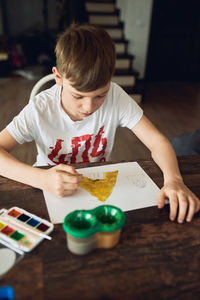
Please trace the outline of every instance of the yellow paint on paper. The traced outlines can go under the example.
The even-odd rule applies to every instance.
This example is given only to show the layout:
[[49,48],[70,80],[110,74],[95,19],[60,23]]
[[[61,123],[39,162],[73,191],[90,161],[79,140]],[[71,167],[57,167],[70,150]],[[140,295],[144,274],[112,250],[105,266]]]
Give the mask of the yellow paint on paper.
[[110,195],[116,183],[118,172],[119,171],[114,171],[112,172],[104,172],[104,179],[100,179],[94,180],[87,178],[89,177],[84,176],[81,182],[80,187],[84,188],[87,191],[93,196],[97,198],[100,201],[106,201],[106,200]]

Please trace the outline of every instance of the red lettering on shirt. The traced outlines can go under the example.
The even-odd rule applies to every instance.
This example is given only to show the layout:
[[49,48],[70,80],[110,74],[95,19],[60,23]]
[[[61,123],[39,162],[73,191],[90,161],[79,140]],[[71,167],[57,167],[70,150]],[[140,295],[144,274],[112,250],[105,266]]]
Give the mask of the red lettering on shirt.
[[81,147],[81,143],[78,143],[85,141],[85,149],[82,154],[83,162],[89,162],[88,151],[91,145],[91,139],[92,135],[88,134],[86,135],[72,138],[72,155],[70,161],[70,163],[76,163],[76,157],[78,153],[78,148]]
[[[59,155],[60,150],[62,150],[64,140],[60,139],[56,139],[56,145],[53,147],[48,147],[52,150],[48,157],[53,163],[58,164],[62,163],[64,164],[68,164],[68,163],[72,164],[77,162],[77,157],[80,150],[81,148],[82,152],[82,156],[81,154],[82,159],[81,163],[86,163],[90,162],[89,155],[89,149],[90,149],[92,145],[91,144],[92,136],[91,134],[87,134],[82,136],[72,138],[71,143],[72,153],[61,154]],[[103,156],[105,154],[105,150],[107,145],[107,138],[103,138],[102,136],[104,132],[104,126],[102,126],[99,131],[95,137],[93,146],[91,154],[90,153],[91,157],[96,157],[101,156],[100,161],[105,161],[105,158]],[[66,158],[67,156],[70,157],[70,161],[67,161]]]
[[55,159],[55,158],[58,154],[59,152],[62,148],[62,142],[63,142],[65,141],[61,139],[57,139],[56,144],[54,148],[52,147],[49,148],[52,149],[53,149],[49,155],[48,156],[49,159],[56,164],[62,163],[59,161],[59,158],[57,162]]
[[[102,138],[102,134],[104,133],[103,128],[104,130],[104,126],[102,126],[99,131],[97,135],[95,137],[94,146],[92,150],[91,156],[93,157],[97,157],[98,156],[103,155],[105,154],[105,150],[107,145],[107,138]],[[102,149],[98,151],[99,146],[100,148],[100,142],[102,145]]]

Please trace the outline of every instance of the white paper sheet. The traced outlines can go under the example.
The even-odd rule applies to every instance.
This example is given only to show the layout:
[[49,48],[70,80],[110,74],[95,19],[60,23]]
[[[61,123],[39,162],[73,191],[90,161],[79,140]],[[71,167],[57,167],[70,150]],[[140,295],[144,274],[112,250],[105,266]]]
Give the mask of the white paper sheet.
[[54,224],[62,223],[66,215],[74,210],[85,209],[92,209],[103,204],[107,204],[116,206],[120,208],[124,211],[128,211],[157,205],[157,197],[159,190],[157,186],[141,167],[137,162],[131,162],[127,163],[121,163],[102,166],[79,169],[77,171],[87,176],[90,173],[98,173],[118,170],[117,180],[112,192],[105,202],[100,201],[82,188],[79,188],[77,192],[74,195],[62,198],[56,197],[44,191],[44,195],[51,222]]

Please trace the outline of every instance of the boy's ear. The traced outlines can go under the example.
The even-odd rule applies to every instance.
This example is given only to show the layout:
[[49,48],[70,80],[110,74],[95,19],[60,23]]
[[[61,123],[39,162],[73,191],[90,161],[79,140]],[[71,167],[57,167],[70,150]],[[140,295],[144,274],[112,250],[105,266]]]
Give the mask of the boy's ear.
[[53,67],[52,70],[53,73],[55,78],[56,83],[61,86],[63,85],[62,77],[58,71],[59,70],[55,67]]

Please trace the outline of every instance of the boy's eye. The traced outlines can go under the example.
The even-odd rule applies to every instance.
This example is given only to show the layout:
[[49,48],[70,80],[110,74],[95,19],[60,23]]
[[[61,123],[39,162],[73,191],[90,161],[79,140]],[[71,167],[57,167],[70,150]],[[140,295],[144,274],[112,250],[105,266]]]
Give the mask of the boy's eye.
[[100,95],[96,97],[99,99],[103,98],[107,95]]
[[77,96],[73,95],[73,98],[78,99],[82,99],[84,97],[80,96]]
[[[72,93],[72,97],[75,99],[79,100],[84,98],[84,96],[78,95],[73,95]],[[96,100],[104,98],[106,95],[99,95],[95,97],[94,100],[96,99]]]

